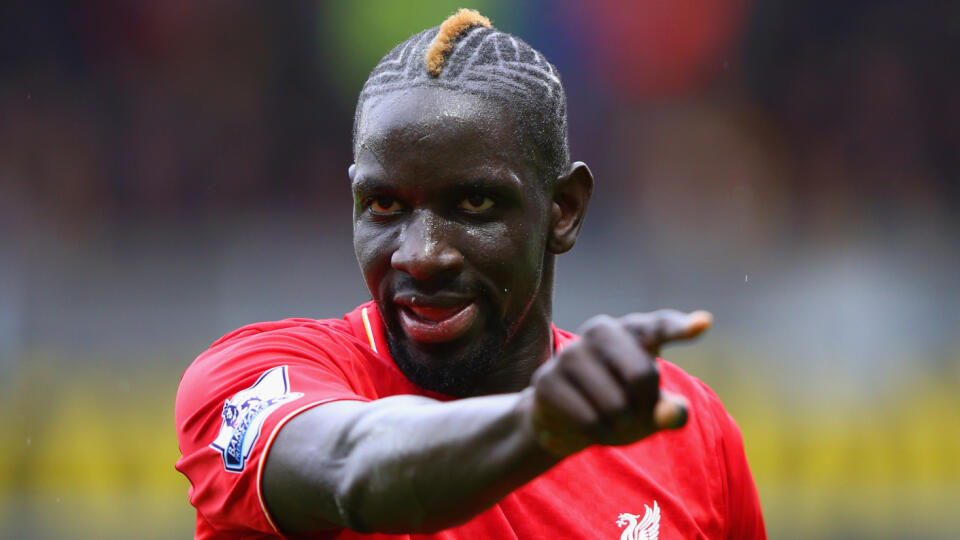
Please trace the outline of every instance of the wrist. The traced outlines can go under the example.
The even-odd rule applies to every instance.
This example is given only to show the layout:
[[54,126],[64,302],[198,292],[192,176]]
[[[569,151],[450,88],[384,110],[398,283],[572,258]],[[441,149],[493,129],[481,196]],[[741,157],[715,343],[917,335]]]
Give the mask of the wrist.
[[558,462],[568,456],[581,450],[587,446],[581,442],[568,441],[561,436],[564,430],[552,427],[552,423],[548,421],[547,416],[537,402],[534,387],[528,387],[520,394],[519,407],[523,412],[524,418],[524,431],[530,446],[545,457]]

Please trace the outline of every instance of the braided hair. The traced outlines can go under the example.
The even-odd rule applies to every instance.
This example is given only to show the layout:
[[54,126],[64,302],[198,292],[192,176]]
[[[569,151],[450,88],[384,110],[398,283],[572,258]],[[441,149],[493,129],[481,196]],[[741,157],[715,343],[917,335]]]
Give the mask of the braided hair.
[[500,102],[516,114],[520,140],[524,140],[530,158],[540,164],[546,181],[564,174],[569,166],[566,99],[557,69],[538,52],[519,38],[493,28],[489,20],[474,10],[461,9],[436,27],[422,31],[396,46],[376,65],[361,90],[355,114],[353,134],[355,160],[358,150],[358,128],[365,106],[391,93],[417,87],[433,87],[472,94]]

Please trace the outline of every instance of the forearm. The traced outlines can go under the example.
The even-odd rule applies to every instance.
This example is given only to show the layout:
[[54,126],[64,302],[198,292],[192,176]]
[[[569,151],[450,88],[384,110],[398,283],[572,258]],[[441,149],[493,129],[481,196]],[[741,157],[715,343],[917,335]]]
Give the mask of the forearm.
[[[398,396],[369,403],[340,406],[347,414],[334,410],[338,403],[318,407],[314,426],[298,426],[295,438],[287,441],[282,459],[289,462],[291,457],[299,461],[299,477],[292,481],[300,488],[291,490],[309,496],[296,504],[311,503],[304,511],[319,511],[329,524],[361,531],[404,533],[440,530],[465,522],[556,463],[557,459],[539,447],[529,422],[530,395],[520,393],[465,399],[447,403],[409,396]],[[310,450],[302,443],[313,437]]]
[[342,477],[341,504],[351,528],[392,532],[410,532],[442,529],[464,522],[487,508],[555,463],[535,442],[522,394],[507,394],[442,403],[419,400],[412,404],[386,403],[361,415],[342,440],[342,448],[350,458],[346,461]]

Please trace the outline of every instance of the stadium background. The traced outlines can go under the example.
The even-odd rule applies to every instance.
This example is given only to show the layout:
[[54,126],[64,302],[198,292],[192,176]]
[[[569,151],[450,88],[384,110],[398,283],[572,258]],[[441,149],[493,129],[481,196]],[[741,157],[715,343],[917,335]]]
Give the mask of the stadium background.
[[[523,37],[559,66],[569,93],[572,153],[592,165],[599,187],[579,246],[559,263],[556,320],[572,330],[589,315],[666,307],[712,309],[717,327],[695,346],[668,350],[665,355],[712,385],[739,421],[773,538],[960,538],[960,292],[955,270],[960,262],[960,136],[960,4],[947,2],[813,2],[710,0],[686,2],[503,2],[473,1],[499,27]],[[290,316],[337,317],[368,297],[353,258],[347,171],[353,102],[367,72],[392,45],[461,7],[453,2],[126,2],[2,3],[0,24],[0,538],[169,538],[190,536],[194,516],[186,500],[187,481],[172,469],[178,455],[171,412],[179,374],[213,339],[244,323]]]

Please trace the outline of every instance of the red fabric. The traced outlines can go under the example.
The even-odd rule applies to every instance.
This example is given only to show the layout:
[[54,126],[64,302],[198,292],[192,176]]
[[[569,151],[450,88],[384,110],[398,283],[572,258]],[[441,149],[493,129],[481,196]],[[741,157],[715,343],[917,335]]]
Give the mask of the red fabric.
[[[390,359],[376,307],[368,302],[339,320],[290,319],[244,327],[218,340],[187,369],[181,381],[176,404],[176,424],[182,456],[176,466],[190,481],[189,501],[198,509],[196,538],[279,538],[260,498],[259,466],[274,435],[288,419],[311,406],[342,399],[369,401],[397,394],[418,394],[440,399],[450,399],[421,389],[405,378]],[[626,447],[593,447],[568,458],[551,470],[505,497],[500,503],[461,526],[431,535],[362,535],[346,530],[332,536],[339,539],[364,538],[396,539],[565,538],[613,539],[634,537],[624,535],[632,524],[658,508],[660,538],[726,538],[749,539],[766,537],[756,490],[744,454],[740,432],[714,393],[705,384],[668,362],[660,360],[661,387],[686,397],[690,404],[689,424],[680,430],[663,432]],[[227,471],[223,452],[211,446],[221,432],[225,403],[260,381],[266,371],[287,365],[288,394],[262,415],[266,417],[241,471]],[[554,338],[558,349],[577,338],[573,334],[554,328]],[[377,351],[372,350],[360,313],[366,307]]]

